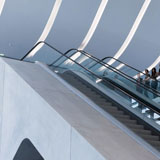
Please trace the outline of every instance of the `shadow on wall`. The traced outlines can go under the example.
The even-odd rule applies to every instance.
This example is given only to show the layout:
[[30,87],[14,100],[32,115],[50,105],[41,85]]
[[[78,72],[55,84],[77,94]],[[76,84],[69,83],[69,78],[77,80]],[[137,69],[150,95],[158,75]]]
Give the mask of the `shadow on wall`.
[[16,153],[15,158],[14,156],[13,160],[44,160],[44,159],[37,150],[34,146],[29,139],[25,138],[27,139],[24,139],[20,145],[20,147],[19,147],[17,152]]

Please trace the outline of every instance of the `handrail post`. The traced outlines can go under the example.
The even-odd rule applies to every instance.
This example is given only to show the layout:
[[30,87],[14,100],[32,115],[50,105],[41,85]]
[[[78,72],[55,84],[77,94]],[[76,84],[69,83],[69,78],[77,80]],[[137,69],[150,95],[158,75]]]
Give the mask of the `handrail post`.
[[72,48],[74,49],[70,49],[68,50],[62,55],[53,62],[50,64],[48,65],[51,66],[61,59],[64,55],[67,55],[70,51],[74,50],[78,50],[76,49]]
[[36,45],[29,50],[20,60],[21,61],[23,61],[35,48],[40,44],[45,42],[43,41],[39,41]]

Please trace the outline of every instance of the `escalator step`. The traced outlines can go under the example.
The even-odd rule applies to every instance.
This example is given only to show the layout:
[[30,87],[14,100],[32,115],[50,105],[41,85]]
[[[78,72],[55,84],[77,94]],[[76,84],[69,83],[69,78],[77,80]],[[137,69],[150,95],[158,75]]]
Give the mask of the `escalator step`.
[[132,129],[134,132],[138,134],[151,135],[153,133],[149,130],[139,129]]
[[104,101],[98,101],[94,102],[101,106],[103,107],[104,106],[108,107],[106,106],[112,106],[112,103],[107,101],[108,100]]
[[80,78],[74,73],[68,71],[64,73],[60,75],[60,76],[73,86],[79,90],[92,100],[103,109],[129,128],[130,129],[138,135],[144,139],[150,144],[160,151],[160,137],[158,136],[152,135],[152,131],[145,128],[147,127],[143,125],[141,124],[138,124],[136,119],[131,119],[131,116],[126,113],[122,110],[117,107],[119,106],[114,106],[112,102],[108,101],[104,96],[103,94],[99,93],[99,90],[97,93],[97,90],[93,88]]
[[156,148],[159,147],[160,147],[160,141],[148,140],[147,140],[149,144],[150,144],[156,147]]
[[98,99],[95,99],[95,102],[99,104],[107,103],[106,104],[106,106],[108,102],[104,99],[100,98],[101,99],[96,98]]
[[111,108],[104,108],[106,111],[114,115],[118,115],[116,114],[121,115],[119,114],[124,115],[124,112],[119,110],[115,110]]
[[[106,105],[101,105],[101,107],[107,110],[113,111],[111,110],[119,112],[121,110],[117,110],[119,109],[115,106],[112,106],[112,104],[108,102],[108,104]],[[123,113],[122,114],[124,113],[123,111],[119,114]]]
[[159,136],[149,135],[143,135],[142,133],[141,137],[145,138],[147,140],[159,141]]
[[124,123],[137,124],[137,120],[135,120],[127,119],[119,118],[120,121]]
[[86,93],[87,96],[91,98],[95,98],[97,100],[102,100],[103,102],[103,100],[107,101],[104,99],[99,95],[94,94]]
[[144,129],[144,126],[143,125],[135,124],[125,123],[126,125],[127,126],[132,129]]
[[131,116],[127,115],[121,114],[123,115],[119,114],[116,114],[118,115],[114,114],[115,117],[119,119],[123,119],[122,118],[126,120],[131,118],[129,117]]

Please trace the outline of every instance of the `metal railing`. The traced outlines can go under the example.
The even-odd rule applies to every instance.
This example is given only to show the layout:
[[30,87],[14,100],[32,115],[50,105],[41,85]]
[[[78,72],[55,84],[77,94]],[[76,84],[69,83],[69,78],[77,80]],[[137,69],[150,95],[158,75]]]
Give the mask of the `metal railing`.
[[[86,52],[85,51],[72,48],[73,49],[70,49],[63,54],[66,55],[72,51],[74,51],[69,57],[75,56],[73,55],[79,52],[83,55],[97,62],[97,63],[89,67],[89,69],[93,68],[95,65],[100,64],[107,69],[109,66],[109,70],[110,69],[118,74],[120,73],[120,75],[128,80],[134,82],[132,83],[136,84],[136,79],[129,75],[116,68],[111,65],[108,64],[104,62],[103,61],[108,58],[112,58],[125,65],[135,70],[139,73],[143,73],[143,75],[147,75],[142,72],[138,70],[133,67],[129,66],[130,65],[123,63],[125,62],[121,62],[121,61],[116,59],[112,57],[106,57],[102,59],[101,60],[97,58]],[[160,92],[157,90],[148,85],[147,85],[144,83],[140,83],[140,85],[142,85],[145,89],[149,90],[147,89],[151,90],[149,91],[153,93],[154,91],[154,94],[158,94],[156,93],[160,94]],[[53,65],[60,60],[63,56],[60,57],[50,64],[51,65]],[[65,60],[61,62],[62,64]],[[85,65],[86,66],[89,64]]]
[[[119,84],[113,83],[112,82],[105,79],[105,78],[98,75],[93,72],[89,69],[80,64],[71,58],[72,57],[67,56],[67,52],[68,54],[71,50],[75,50],[77,54],[77,51],[85,54],[86,55],[84,51],[82,51],[75,49],[71,49],[64,53],[61,52],[46,42],[42,41],[41,41],[39,42],[28,52],[20,59],[16,59],[11,57],[3,56],[2,57],[13,59],[21,61],[25,61],[24,59],[40,44],[42,43],[45,44],[54,50],[62,56],[60,57],[65,57],[67,59],[71,61],[88,72],[92,75],[99,79],[100,79],[104,82],[105,82],[121,92],[131,98],[136,100],[139,103],[143,105],[148,107],[150,109],[156,113],[160,114],[160,109],[158,108],[149,101],[147,101],[137,95],[137,94],[130,91],[126,89],[125,89],[121,86]],[[96,59],[98,63],[100,63],[97,58],[94,58],[95,61]],[[89,57],[91,56],[87,53],[87,54]],[[139,86],[141,87],[145,89],[143,86]],[[28,60],[27,62],[29,62]],[[51,63],[50,65],[52,65]],[[118,72],[117,74],[119,74]]]

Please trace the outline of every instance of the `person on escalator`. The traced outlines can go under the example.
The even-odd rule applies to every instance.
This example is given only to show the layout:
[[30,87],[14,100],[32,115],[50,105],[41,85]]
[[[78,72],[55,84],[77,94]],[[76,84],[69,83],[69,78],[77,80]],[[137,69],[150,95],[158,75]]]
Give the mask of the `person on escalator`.
[[[138,73],[137,76],[137,82],[136,89],[139,93],[143,94],[144,91],[141,85],[143,84],[143,81],[144,83],[142,76],[141,78],[141,73]],[[142,110],[146,107],[140,103],[138,103],[138,107],[141,111]]]
[[[150,77],[151,77],[149,73],[148,69],[145,69],[145,76],[144,80],[143,80],[146,87],[150,87]],[[148,94],[147,89],[144,89],[144,94],[147,98],[148,96]]]
[[160,76],[160,62],[159,64],[158,77],[157,76],[158,82],[157,90],[160,91],[160,80],[159,82]]
[[[157,80],[158,74],[156,70],[156,68],[152,68],[151,73],[151,87],[155,93],[155,90],[157,90],[158,81]],[[155,98],[155,94],[153,94],[154,99]]]
[[143,77],[142,79],[140,73],[138,73],[137,78],[137,84],[136,89],[139,93],[143,93],[143,90],[141,86],[140,87],[141,83],[143,83]]
[[159,65],[159,69],[158,76],[160,76],[160,62]]

